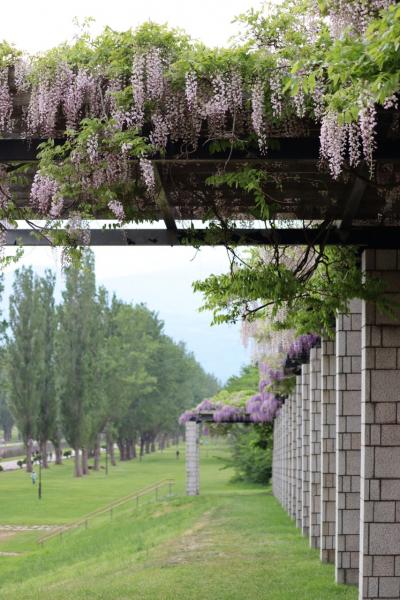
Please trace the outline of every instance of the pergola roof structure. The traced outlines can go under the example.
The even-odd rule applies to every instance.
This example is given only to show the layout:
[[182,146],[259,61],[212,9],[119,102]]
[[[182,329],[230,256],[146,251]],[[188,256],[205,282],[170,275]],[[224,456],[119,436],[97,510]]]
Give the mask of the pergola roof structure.
[[215,411],[209,411],[205,412],[201,411],[194,416],[187,420],[192,422],[201,423],[226,424],[236,424],[240,423],[255,424],[255,422],[251,419],[250,414],[244,414],[239,418],[235,421],[231,420],[214,421],[213,418]]
[[[267,157],[262,157],[256,150],[210,153],[207,140],[199,144],[200,151],[188,154],[176,144],[170,143],[165,156],[152,159],[158,183],[158,192],[154,199],[147,199],[141,208],[140,220],[147,221],[163,221],[166,226],[148,229],[130,227],[125,229],[91,229],[91,245],[132,245],[165,246],[192,244],[256,245],[261,244],[303,245],[327,244],[385,248],[398,247],[400,239],[400,193],[387,193],[400,188],[400,112],[395,110],[380,112],[377,131],[374,175],[371,180],[366,165],[345,170],[336,181],[332,178],[327,168],[321,168],[319,153],[319,131],[314,124],[305,120],[297,134],[302,137],[271,137]],[[245,167],[264,170],[266,174],[265,193],[271,204],[270,221],[266,226],[258,221],[252,196],[234,188],[207,186],[207,178],[228,166],[230,172]],[[24,139],[19,132],[0,140],[0,162],[10,165],[35,161],[41,139]],[[33,237],[31,229],[19,229],[8,234],[8,244],[16,243],[17,238],[25,245],[41,245],[49,243],[44,237]],[[12,187],[19,206],[27,206],[33,169],[25,184]],[[196,223],[215,219],[222,223],[229,220],[229,227],[218,229],[217,235],[210,235],[209,229]],[[110,219],[110,215],[99,214],[99,219]],[[55,140],[55,144],[64,142],[61,138]],[[132,170],[138,169],[133,159]]]

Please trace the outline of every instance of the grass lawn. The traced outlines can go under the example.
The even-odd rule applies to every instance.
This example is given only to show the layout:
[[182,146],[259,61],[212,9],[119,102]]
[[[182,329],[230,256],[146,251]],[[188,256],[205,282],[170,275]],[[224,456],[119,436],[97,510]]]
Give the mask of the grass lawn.
[[181,449],[181,460],[175,460],[174,449],[147,457],[144,461],[118,465],[107,479],[102,471],[78,482],[71,478],[71,465],[52,469],[46,476],[45,496],[40,506],[21,472],[0,474],[1,523],[59,523],[68,521],[157,480],[173,476],[177,481],[175,498],[145,505],[137,511],[126,508],[117,514],[112,521],[106,518],[95,520],[87,530],[81,529],[51,541],[42,548],[34,544],[36,533],[27,532],[0,540],[0,551],[23,552],[18,556],[0,556],[0,600],[251,600],[357,600],[357,591],[353,588],[335,585],[333,581],[333,566],[319,563],[318,553],[311,549],[267,489],[252,485],[230,483],[231,471],[220,469],[220,463],[215,455],[224,452],[221,448],[203,449],[201,477],[202,495],[193,499],[184,496],[184,457]]

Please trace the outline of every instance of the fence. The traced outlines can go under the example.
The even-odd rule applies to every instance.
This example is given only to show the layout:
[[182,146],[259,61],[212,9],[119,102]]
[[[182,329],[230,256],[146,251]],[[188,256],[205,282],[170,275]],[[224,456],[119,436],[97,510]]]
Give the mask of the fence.
[[165,479],[148,486],[139,491],[119,499],[105,507],[96,510],[86,515],[80,519],[69,524],[62,526],[51,533],[44,536],[38,539],[37,543],[42,545],[46,542],[58,536],[62,539],[63,535],[70,531],[84,526],[87,529],[91,520],[98,517],[109,513],[111,520],[113,517],[115,509],[132,502],[134,503],[134,508],[138,508],[140,504],[140,499],[146,496],[154,494],[155,501],[158,501],[161,496],[161,492],[163,488],[168,488],[168,496],[172,496],[172,488],[176,481],[172,479]]

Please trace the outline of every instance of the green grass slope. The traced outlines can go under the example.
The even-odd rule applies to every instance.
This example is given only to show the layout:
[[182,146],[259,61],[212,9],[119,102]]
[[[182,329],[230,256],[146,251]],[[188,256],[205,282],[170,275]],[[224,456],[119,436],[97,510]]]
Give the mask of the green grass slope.
[[[218,449],[206,450],[202,448],[202,496],[195,498],[180,497],[147,504],[136,510],[130,506],[123,508],[112,520],[101,518],[90,523],[88,530],[81,529],[51,541],[42,548],[35,546],[30,532],[0,542],[0,550],[23,552],[20,556],[0,556],[0,600],[181,600],[293,600],[356,600],[357,590],[333,584],[333,566],[320,564],[317,552],[311,549],[267,489],[254,486],[229,483],[230,471],[219,469],[220,463],[213,455],[222,452]],[[176,461],[173,451],[147,457],[145,462],[121,466],[118,476],[113,473],[96,500],[93,488],[100,486],[96,475],[82,482],[81,493],[65,491],[69,519],[102,505],[130,491],[123,483],[124,477],[139,488],[163,477],[173,476],[177,478],[177,490],[182,494],[184,481],[184,460]],[[49,498],[53,471],[48,476],[48,522],[61,522],[64,510]],[[81,511],[68,505],[81,496]],[[7,502],[12,504],[13,489],[9,483]],[[19,501],[16,505],[16,517],[22,518]],[[54,483],[62,480],[61,469],[54,477]],[[16,497],[19,493],[19,480],[14,477]],[[12,507],[7,507],[8,519],[12,519]],[[36,521],[45,515],[35,512]],[[4,495],[0,500],[0,507],[4,506]]]

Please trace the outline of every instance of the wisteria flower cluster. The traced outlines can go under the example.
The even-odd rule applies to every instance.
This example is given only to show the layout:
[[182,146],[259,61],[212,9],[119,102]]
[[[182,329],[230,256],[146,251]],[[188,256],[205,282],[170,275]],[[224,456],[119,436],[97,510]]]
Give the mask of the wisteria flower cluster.
[[196,411],[201,412],[214,411],[217,407],[217,405],[210,400],[208,399],[204,399],[203,401],[196,406]]
[[[379,109],[398,110],[398,89],[394,89],[396,77],[384,76],[385,99],[362,76],[353,85],[352,74],[340,89],[341,72],[331,75],[323,54],[348,38],[368,43],[368,23],[383,9],[396,8],[394,0],[325,0],[323,8],[311,0],[292,24],[289,2],[263,19],[265,37],[256,35],[229,49],[207,50],[154,24],[120,34],[108,31],[94,40],[85,37],[79,41],[81,52],[74,46],[63,46],[39,57],[22,57],[17,53],[10,63],[0,68],[0,132],[10,134],[18,120],[18,134],[30,138],[67,138],[62,157],[56,144],[40,156],[40,173],[34,180],[31,195],[31,207],[41,215],[56,220],[65,214],[67,201],[87,215],[90,206],[94,217],[105,211],[122,223],[145,206],[150,211],[158,191],[158,174],[153,167],[152,159],[162,157],[172,149],[175,156],[186,157],[199,148],[231,154],[238,149],[267,157],[274,138],[306,136],[319,126],[321,165],[327,165],[333,178],[342,177],[345,166],[356,167],[364,160],[373,176]],[[267,28],[280,18],[280,10],[286,15],[289,33],[278,31],[271,36]],[[320,43],[328,34],[327,25],[336,41],[332,44]],[[343,116],[340,99],[343,90],[344,103],[352,106]],[[293,53],[293,37],[300,40],[298,56]],[[259,27],[249,16],[248,29]],[[21,97],[29,97],[28,106],[22,106]],[[375,84],[382,87],[378,75]],[[114,34],[116,43],[109,43]]]
[[275,395],[269,392],[261,391],[260,393],[253,396],[246,404],[246,410],[253,422],[258,423],[272,422],[281,407],[281,400]]
[[242,408],[230,405],[223,405],[214,412],[213,417],[214,422],[218,423],[227,422],[238,422],[243,421],[245,416],[245,412]]
[[320,336],[312,333],[310,334],[305,334],[298,337],[292,344],[289,349],[288,353],[288,357],[292,359],[300,358],[304,355],[308,355],[310,350],[314,347],[320,343]]
[[179,418],[179,423],[182,425],[196,418],[197,414],[198,414],[197,411],[192,410],[188,410],[181,414],[181,415]]

